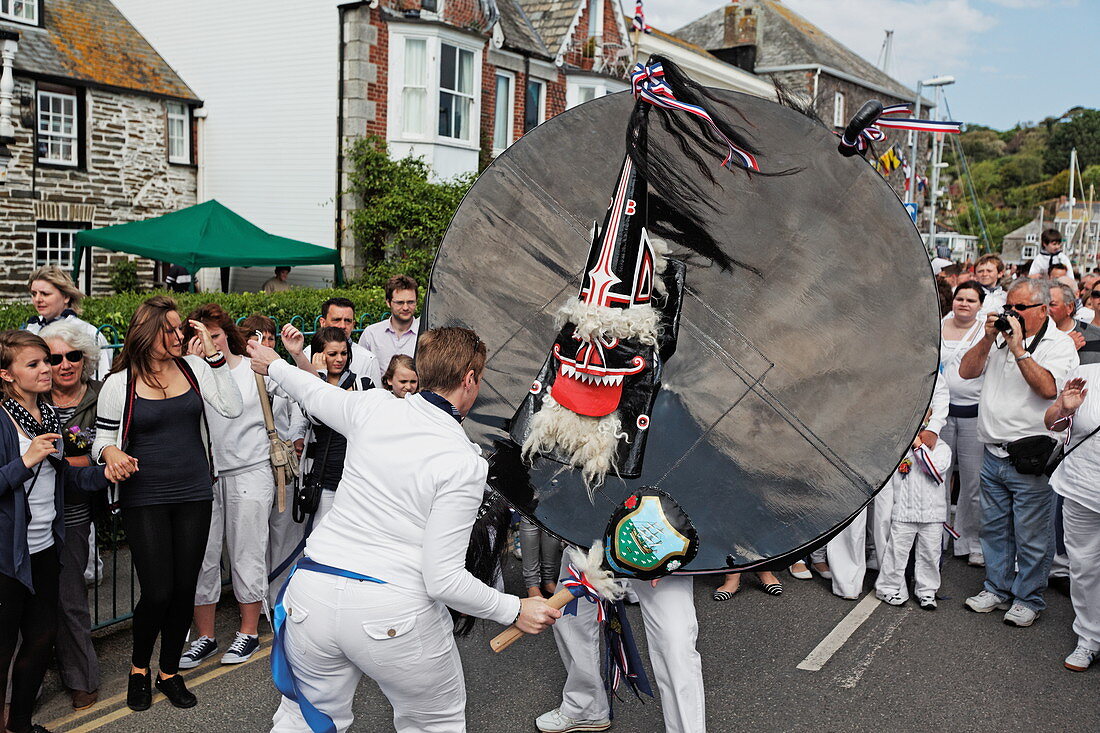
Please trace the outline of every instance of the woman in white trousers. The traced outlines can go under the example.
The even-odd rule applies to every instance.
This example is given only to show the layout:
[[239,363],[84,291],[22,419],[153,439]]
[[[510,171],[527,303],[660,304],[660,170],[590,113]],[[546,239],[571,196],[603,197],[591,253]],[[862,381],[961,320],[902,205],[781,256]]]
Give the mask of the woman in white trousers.
[[1061,431],[1070,430],[1070,444],[1065,458],[1052,475],[1050,481],[1051,488],[1064,499],[1063,510],[1064,537],[1069,562],[1071,598],[1075,614],[1073,629],[1078,636],[1077,645],[1065,660],[1065,667],[1073,671],[1085,671],[1100,652],[1100,484],[1097,479],[1100,474],[1100,435],[1095,434],[1100,424],[1100,397],[1094,389],[1100,384],[1100,364],[1086,364],[1074,369],[1058,398],[1045,414],[1045,424],[1050,430]]
[[[348,438],[348,448],[342,478],[330,512],[308,538],[305,554],[288,581],[276,610],[276,638],[273,649],[273,676],[284,697],[274,717],[273,731],[346,730],[351,726],[353,692],[363,673],[375,679],[393,707],[396,731],[464,732],[464,680],[447,606],[466,614],[517,626],[526,633],[539,633],[561,615],[541,598],[519,598],[498,592],[475,579],[464,567],[470,532],[482,499],[488,466],[459,423],[477,398],[486,352],[484,343],[469,329],[442,327],[422,335],[418,345],[418,369],[423,391],[399,401],[383,390],[348,393],[282,361],[271,348],[249,344],[255,371],[268,375],[311,414]],[[284,327],[283,338],[290,351],[301,350],[301,334]]]

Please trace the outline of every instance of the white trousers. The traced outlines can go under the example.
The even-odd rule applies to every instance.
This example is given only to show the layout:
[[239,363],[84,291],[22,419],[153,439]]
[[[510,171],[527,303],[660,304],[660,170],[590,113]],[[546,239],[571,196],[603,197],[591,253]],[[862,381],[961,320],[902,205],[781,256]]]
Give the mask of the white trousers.
[[894,522],[891,526],[889,542],[875,586],[877,591],[885,596],[897,593],[908,599],[908,594],[904,575],[910,554],[915,542],[916,546],[915,563],[915,592],[918,598],[930,596],[934,597],[940,585],[940,572],[939,563],[941,555],[942,522]]
[[[954,556],[966,556],[974,552],[981,552],[979,537],[981,528],[980,475],[984,453],[984,447],[977,437],[977,418],[963,418],[949,417],[940,435],[940,439],[946,441],[951,448],[953,459],[952,469],[957,468],[959,472],[959,494],[952,526],[959,535],[954,541]],[[944,480],[947,497],[947,507],[951,506],[951,480]]]
[[269,534],[268,519],[275,488],[271,467],[266,462],[247,470],[218,477],[213,487],[213,503],[209,536],[196,589],[195,605],[217,604],[221,594],[221,561],[223,542],[228,547],[234,594],[239,603],[264,602],[267,596],[267,550]]
[[[660,580],[655,588],[647,581],[628,581],[639,598],[649,649],[649,655],[661,701],[666,731],[670,733],[703,733],[705,729],[705,697],[700,656],[696,649],[698,626],[693,595],[693,579],[689,576],[670,576]],[[563,715],[585,719],[606,719],[609,715],[609,706],[600,672],[600,637],[595,605],[583,599],[577,602],[577,616],[564,616],[553,625],[556,643],[567,673],[561,708]],[[567,576],[568,556],[563,557],[561,578]]]
[[852,522],[826,545],[828,562],[832,575],[832,589],[834,594],[851,600],[862,594],[867,567],[867,557],[866,538],[869,520],[874,545],[875,559],[880,569],[889,541],[890,521],[893,505],[893,487],[887,484],[876,496],[871,507],[863,510]]
[[1067,554],[1069,558],[1071,598],[1075,613],[1073,629],[1079,638],[1078,645],[1100,652],[1100,514],[1069,498],[1064,498],[1063,521]]
[[[347,731],[353,722],[352,705],[356,688],[364,673],[376,681],[394,709],[394,727],[398,733],[464,733],[466,693],[460,656],[454,640],[450,615],[442,604],[405,595],[390,586],[306,571],[296,572],[283,599],[287,613],[285,645],[301,694],[334,721],[336,731]],[[310,733],[298,704],[284,697],[273,718],[272,733]]]

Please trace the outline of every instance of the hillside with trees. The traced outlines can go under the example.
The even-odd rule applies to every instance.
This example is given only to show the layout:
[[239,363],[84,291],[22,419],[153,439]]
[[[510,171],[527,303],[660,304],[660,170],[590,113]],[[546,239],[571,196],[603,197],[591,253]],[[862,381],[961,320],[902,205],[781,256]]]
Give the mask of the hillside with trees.
[[[1070,150],[1076,146],[1083,181],[1075,185],[1078,201],[1088,201],[1091,186],[1095,187],[1095,200],[1100,200],[1100,110],[1075,107],[1060,117],[1049,117],[1037,123],[1021,123],[1009,130],[1001,131],[975,124],[968,124],[958,140],[969,164],[969,178],[977,195],[993,247],[999,248],[1003,236],[1036,217],[1040,206],[1045,207],[1047,217],[1051,217],[1060,198],[1068,195]],[[948,146],[943,157],[953,181],[947,189],[952,209],[940,217],[944,223],[962,233],[981,236],[980,226],[969,190],[967,177],[952,146]]]

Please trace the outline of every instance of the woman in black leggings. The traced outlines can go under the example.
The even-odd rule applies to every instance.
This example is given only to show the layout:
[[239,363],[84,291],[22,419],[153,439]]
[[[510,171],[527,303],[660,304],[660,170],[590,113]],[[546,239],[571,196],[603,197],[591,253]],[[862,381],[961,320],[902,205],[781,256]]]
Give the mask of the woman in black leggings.
[[240,415],[241,395],[203,323],[190,321],[197,334],[194,350],[206,355],[185,357],[181,318],[173,299],[158,295],[144,302],[134,314],[124,346],[101,390],[93,453],[123,480],[118,484],[118,502],[142,593],[134,612],[132,664],[127,699],[130,709],[145,710],[151,705],[150,662],[154,643],[160,635],[160,666],[156,687],[177,707],[192,707],[198,702],[177,672],[181,651],[192,614],[195,589],[208,536],[212,501],[212,473],[204,411],[208,405],[229,419]]

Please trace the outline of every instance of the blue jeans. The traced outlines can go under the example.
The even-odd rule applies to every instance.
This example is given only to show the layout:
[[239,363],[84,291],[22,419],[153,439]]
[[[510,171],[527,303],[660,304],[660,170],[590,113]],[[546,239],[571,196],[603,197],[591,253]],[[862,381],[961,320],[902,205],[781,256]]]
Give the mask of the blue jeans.
[[1037,612],[1045,608],[1044,594],[1054,552],[1054,496],[1046,476],[1031,476],[1018,473],[1006,458],[996,457],[986,449],[981,472],[981,495],[982,525],[980,540],[986,564],[985,590],[1007,600],[1012,599]]

